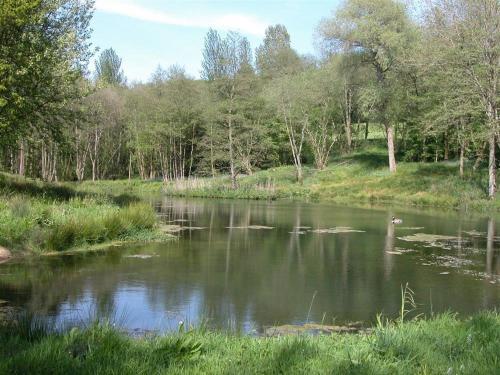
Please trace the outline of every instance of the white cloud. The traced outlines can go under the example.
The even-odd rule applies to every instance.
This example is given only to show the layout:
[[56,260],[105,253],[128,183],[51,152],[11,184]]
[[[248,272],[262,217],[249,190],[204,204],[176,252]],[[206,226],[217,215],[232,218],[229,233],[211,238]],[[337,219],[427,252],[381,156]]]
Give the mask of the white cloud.
[[146,8],[131,2],[127,2],[120,0],[96,0],[96,10],[103,12],[121,15],[145,21],[171,25],[183,26],[190,27],[211,28],[227,30],[234,30],[258,36],[262,36],[267,25],[255,17],[243,14],[207,15],[203,17],[197,17],[195,16],[187,18],[164,12]]

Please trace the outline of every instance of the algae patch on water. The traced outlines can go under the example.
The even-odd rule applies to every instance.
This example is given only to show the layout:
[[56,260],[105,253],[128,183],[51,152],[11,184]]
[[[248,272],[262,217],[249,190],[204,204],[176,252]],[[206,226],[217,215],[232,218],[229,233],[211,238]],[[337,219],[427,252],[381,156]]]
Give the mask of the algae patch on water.
[[148,259],[154,257],[158,257],[158,255],[154,254],[155,255],[143,254],[136,254],[134,255],[128,255],[124,257],[127,258],[133,258],[144,259]]
[[464,233],[471,236],[478,237],[485,237],[486,235],[486,233],[485,232],[481,232],[474,230],[470,230],[472,231],[463,231],[463,233]]
[[259,225],[249,225],[247,226],[239,226],[225,227],[228,229],[246,229],[261,230],[259,229],[267,230],[274,229],[274,227]]
[[433,243],[439,241],[450,241],[457,240],[460,238],[453,236],[439,235],[433,234],[417,233],[415,234],[402,237],[398,237],[398,239],[411,242],[422,242]]
[[413,253],[417,251],[413,249],[412,249],[397,247],[396,248],[395,246],[394,251],[396,251],[400,253]]
[[460,237],[445,235],[432,234],[420,233],[416,233],[416,234],[399,237],[396,237],[400,240],[411,242],[415,242],[419,243],[424,247],[438,247],[447,250],[461,249],[465,249],[470,242],[470,240]]
[[170,233],[178,233],[184,230],[202,230],[207,228],[205,227],[185,226],[178,225],[174,224],[165,224],[160,226],[160,229],[165,232]]
[[311,230],[311,232],[316,233],[326,233],[330,234],[347,233],[352,233],[356,232],[360,233],[366,231],[354,229],[350,227],[334,227],[332,228]]
[[396,229],[401,230],[421,230],[425,228],[423,227],[396,227]]
[[161,225],[160,228],[163,231],[169,233],[177,233],[181,231],[182,229],[183,228],[179,225]]
[[461,268],[465,266],[469,266],[474,264],[473,260],[458,257],[448,256],[436,256],[436,263],[442,266],[456,268]]

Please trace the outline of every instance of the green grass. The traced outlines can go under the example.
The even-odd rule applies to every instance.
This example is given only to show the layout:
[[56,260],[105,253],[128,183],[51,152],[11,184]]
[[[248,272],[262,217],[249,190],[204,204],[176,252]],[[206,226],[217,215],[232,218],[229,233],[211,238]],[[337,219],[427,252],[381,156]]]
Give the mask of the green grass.
[[[462,208],[476,210],[500,210],[500,197],[490,201],[487,196],[487,172],[480,170],[473,174],[469,165],[467,174],[462,179],[458,174],[458,162],[421,163],[399,162],[397,171],[394,175],[388,172],[386,150],[378,148],[368,148],[350,155],[333,158],[326,170],[318,171],[308,166],[304,166],[304,180],[302,185],[295,182],[295,171],[292,166],[276,167],[247,176],[239,176],[237,190],[231,189],[229,177],[224,176],[213,179],[207,178],[196,179],[186,183],[170,182],[163,186],[163,193],[174,196],[183,196],[217,198],[272,199],[295,199],[324,200],[349,204],[372,203],[384,204],[388,203],[415,206],[442,207],[457,209]],[[119,185],[127,182],[114,182]]]
[[376,149],[371,149],[340,159],[334,160],[326,170],[315,173],[313,177],[306,181],[306,185],[312,193],[320,198],[341,202],[348,202],[367,201],[379,203],[394,203],[419,206],[500,210],[500,199],[488,200],[487,193],[487,172],[479,171],[474,174],[469,171],[462,179],[458,174],[458,164],[454,162],[424,163],[413,163],[399,162],[397,173],[391,174],[386,166],[386,152]]
[[166,239],[168,236],[160,232],[156,227],[157,219],[153,209],[149,204],[141,203],[134,196],[123,194],[119,195],[93,194],[77,191],[66,185],[48,184],[8,175],[0,175],[0,244],[17,253],[40,253],[66,250],[76,248],[83,248],[112,241],[126,241],[150,239]]
[[323,374],[327,373],[340,374],[496,374],[500,366],[500,315],[495,312],[483,312],[463,321],[451,314],[444,314],[425,320],[414,320],[401,323],[392,322],[376,327],[371,334],[338,334],[319,336],[252,337],[229,332],[216,332],[203,329],[189,330],[167,335],[153,335],[137,339],[122,333],[110,324],[95,324],[83,329],[74,328],[68,331],[56,333],[37,324],[9,324],[0,330],[0,373],[5,374],[235,374]]

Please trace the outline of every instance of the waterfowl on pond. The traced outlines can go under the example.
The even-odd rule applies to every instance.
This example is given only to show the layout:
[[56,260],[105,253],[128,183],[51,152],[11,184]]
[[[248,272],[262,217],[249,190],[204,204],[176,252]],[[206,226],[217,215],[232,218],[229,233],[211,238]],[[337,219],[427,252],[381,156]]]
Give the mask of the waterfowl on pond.
[[396,218],[393,216],[392,219],[392,223],[395,224],[401,224],[403,222],[402,219]]

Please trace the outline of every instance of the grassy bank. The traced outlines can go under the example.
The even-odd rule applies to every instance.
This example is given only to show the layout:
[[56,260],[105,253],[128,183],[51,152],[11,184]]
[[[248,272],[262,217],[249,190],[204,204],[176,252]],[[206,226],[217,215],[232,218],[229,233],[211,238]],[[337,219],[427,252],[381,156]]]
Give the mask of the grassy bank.
[[138,180],[126,181],[118,181],[86,182],[77,186],[82,191],[117,191],[123,193],[163,192],[172,196],[181,196],[215,198],[268,199],[297,199],[320,200],[351,204],[356,203],[393,204],[413,206],[427,206],[449,208],[463,208],[477,210],[500,210],[500,197],[492,201],[487,198],[487,171],[479,170],[473,173],[471,164],[466,166],[466,174],[462,179],[458,173],[458,162],[418,163],[399,162],[397,173],[392,174],[388,172],[386,151],[382,148],[371,147],[347,156],[334,158],[325,170],[319,171],[309,167],[304,167],[304,183],[299,185],[295,180],[295,169],[291,166],[278,167],[238,177],[238,189],[231,189],[229,177],[225,176],[214,178],[198,178],[181,181],[174,181],[164,184],[160,181],[142,182]]
[[73,329],[64,333],[51,333],[32,323],[7,326],[0,330],[0,374],[148,374],[166,373],[181,374],[220,374],[237,373],[288,374],[292,373],[387,374],[496,374],[500,366],[500,315],[494,312],[485,312],[462,321],[449,313],[427,320],[418,320],[402,323],[391,323],[375,328],[371,334],[337,334],[321,336],[294,336],[258,338],[230,333],[212,332],[201,329],[163,336],[152,336],[136,339],[121,333],[109,324],[97,324],[85,329]]
[[95,245],[117,240],[122,241],[156,239],[164,239],[168,236],[156,229],[156,216],[150,205],[136,201],[133,197],[125,195],[90,194],[78,192],[67,186],[55,184],[47,184],[4,174],[0,176],[0,244],[15,253],[39,253],[59,251]]
[[496,210],[500,209],[500,198],[490,201],[487,196],[487,175],[484,171],[470,172],[462,178],[458,175],[458,164],[454,162],[424,163],[399,163],[397,173],[391,174],[388,170],[385,150],[373,148],[332,160],[328,167],[321,171],[305,166],[303,184],[298,184],[295,180],[295,169],[290,166],[280,167],[258,172],[250,176],[240,176],[238,190],[231,190],[229,178],[208,179],[183,183],[168,183],[163,190],[168,194],[184,196],[244,198],[257,199],[281,199],[279,198],[322,200],[343,203],[387,203],[404,205]]

